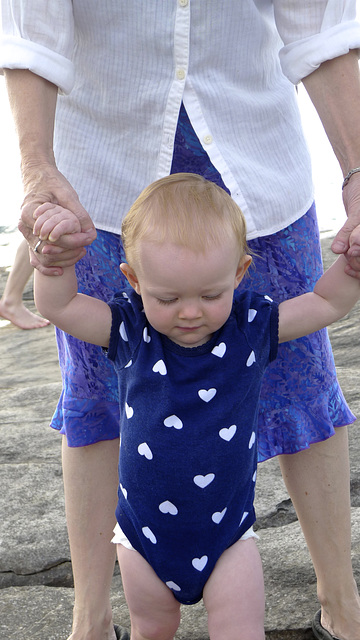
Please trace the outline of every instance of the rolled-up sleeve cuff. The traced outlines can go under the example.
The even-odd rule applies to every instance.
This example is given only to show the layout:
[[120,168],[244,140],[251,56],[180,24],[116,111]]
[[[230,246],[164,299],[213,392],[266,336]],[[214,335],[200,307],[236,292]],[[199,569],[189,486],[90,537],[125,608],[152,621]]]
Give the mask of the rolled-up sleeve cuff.
[[301,80],[313,72],[324,62],[346,54],[351,50],[356,49],[360,50],[360,23],[353,21],[342,23],[323,32],[286,45],[280,51],[280,61],[284,75],[294,84],[298,84]]
[[59,89],[61,93],[69,94],[73,88],[75,79],[74,66],[70,60],[43,46],[22,38],[13,36],[5,36],[0,39],[0,74],[5,69],[26,69],[56,85]]

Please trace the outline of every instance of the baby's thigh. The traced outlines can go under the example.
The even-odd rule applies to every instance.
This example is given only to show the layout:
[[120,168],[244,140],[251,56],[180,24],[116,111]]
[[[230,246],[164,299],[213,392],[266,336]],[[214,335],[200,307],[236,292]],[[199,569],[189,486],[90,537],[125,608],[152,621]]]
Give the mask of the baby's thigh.
[[215,640],[223,638],[230,640],[265,640],[264,625],[265,601],[263,574],[260,557],[254,537],[243,540],[239,540],[222,554],[205,586],[203,595],[204,603],[208,613],[208,622],[210,639]]
[[154,640],[172,640],[180,622],[180,605],[170,590],[158,577],[150,565],[136,550],[127,548],[118,543],[117,551],[125,597],[129,608],[131,623],[131,640],[141,639]]

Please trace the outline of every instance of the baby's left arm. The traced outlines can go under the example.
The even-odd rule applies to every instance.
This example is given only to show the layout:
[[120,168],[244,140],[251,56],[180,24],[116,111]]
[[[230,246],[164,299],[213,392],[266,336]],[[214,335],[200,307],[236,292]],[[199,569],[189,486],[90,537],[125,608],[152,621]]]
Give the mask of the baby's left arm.
[[295,339],[314,332],[329,325],[343,317],[349,312],[360,297],[360,281],[346,274],[344,270],[347,263],[345,256],[341,255],[317,282],[313,291],[285,301],[279,305],[279,342],[284,342]]

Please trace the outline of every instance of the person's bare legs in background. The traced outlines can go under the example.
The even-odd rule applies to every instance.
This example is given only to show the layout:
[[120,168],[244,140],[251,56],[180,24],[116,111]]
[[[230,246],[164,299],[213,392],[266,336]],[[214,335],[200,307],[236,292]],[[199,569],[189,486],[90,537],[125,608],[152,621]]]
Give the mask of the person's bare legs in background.
[[19,246],[15,258],[14,263],[7,279],[4,291],[0,301],[0,317],[8,320],[21,329],[33,329],[40,328],[50,325],[49,321],[35,314],[25,307],[22,298],[25,287],[32,273],[33,269],[29,260],[29,247],[25,239]]

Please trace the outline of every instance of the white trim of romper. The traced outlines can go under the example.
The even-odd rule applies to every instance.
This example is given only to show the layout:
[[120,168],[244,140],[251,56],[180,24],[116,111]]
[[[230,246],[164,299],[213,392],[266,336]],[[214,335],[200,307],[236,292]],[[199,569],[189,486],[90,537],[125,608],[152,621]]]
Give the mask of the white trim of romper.
[[[126,549],[135,550],[128,539],[125,535],[118,523],[117,523],[113,530],[114,535],[110,542],[117,544],[122,544]],[[252,525],[243,535],[239,540],[246,540],[252,538],[259,539],[259,537],[254,531]]]

